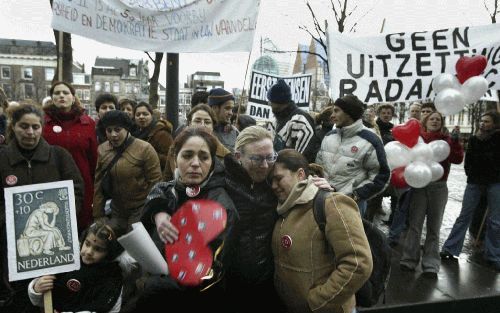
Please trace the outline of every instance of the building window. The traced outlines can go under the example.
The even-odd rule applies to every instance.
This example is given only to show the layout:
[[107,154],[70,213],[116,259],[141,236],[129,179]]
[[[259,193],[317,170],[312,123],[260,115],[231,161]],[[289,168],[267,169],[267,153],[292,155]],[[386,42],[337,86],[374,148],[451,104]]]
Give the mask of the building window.
[[27,99],[33,99],[35,95],[35,89],[33,84],[24,84],[24,97]]
[[29,79],[30,81],[33,77],[32,68],[23,68],[23,78],[25,79]]
[[85,74],[83,73],[73,73],[73,85],[84,85],[85,83]]
[[129,72],[129,76],[135,77],[136,76],[136,72],[138,70],[134,67],[130,67]]
[[82,99],[83,93],[84,92],[80,89],[76,89],[76,95],[78,99]]
[[55,69],[53,68],[45,68],[45,80],[48,81],[52,81],[54,77],[55,71]]
[[120,86],[119,82],[114,82],[113,85],[113,93],[119,93],[120,91]]
[[1,78],[4,79],[11,79],[11,68],[6,66],[1,68]]
[[97,81],[95,83],[95,90],[96,92],[100,91],[102,87],[101,86],[101,82]]
[[125,86],[125,93],[132,93],[133,90],[132,85],[133,84],[127,83]]
[[109,93],[110,91],[111,93],[111,86],[110,82],[105,82],[104,85],[104,91]]
[[9,84],[2,84],[2,87],[7,97],[7,98],[12,99],[12,86]]
[[83,95],[82,99],[85,100],[90,100],[90,90],[86,89],[84,90],[83,91]]
[[140,86],[138,85],[140,84],[135,84],[133,90],[133,91],[135,94],[139,93]]

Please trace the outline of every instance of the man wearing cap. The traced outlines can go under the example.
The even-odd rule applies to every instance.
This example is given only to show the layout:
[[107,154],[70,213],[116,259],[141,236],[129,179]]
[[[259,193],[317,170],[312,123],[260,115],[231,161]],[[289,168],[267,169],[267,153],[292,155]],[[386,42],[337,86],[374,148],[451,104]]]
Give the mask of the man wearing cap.
[[323,140],[315,162],[323,166],[329,182],[336,190],[353,198],[357,203],[363,217],[366,207],[366,201],[380,193],[387,187],[390,179],[390,173],[383,144],[380,138],[372,131],[363,125],[362,120],[364,105],[355,95],[347,95],[336,100],[333,107],[332,120],[336,128],[326,135]]
[[311,116],[306,112],[299,108],[292,100],[291,91],[289,86],[283,79],[279,79],[268,91],[267,96],[270,105],[275,118],[270,129],[274,134],[274,147],[277,152],[283,149],[289,148],[294,149],[303,154],[309,162],[314,162],[319,145],[319,141],[315,134],[315,125]]
[[234,106],[234,96],[229,92],[221,88],[215,88],[210,90],[208,98],[208,105],[212,108],[216,115],[217,119],[217,123],[214,127],[213,133],[217,136],[220,142],[233,153],[236,140],[239,132],[235,127],[231,125],[231,118],[233,114],[232,110]]

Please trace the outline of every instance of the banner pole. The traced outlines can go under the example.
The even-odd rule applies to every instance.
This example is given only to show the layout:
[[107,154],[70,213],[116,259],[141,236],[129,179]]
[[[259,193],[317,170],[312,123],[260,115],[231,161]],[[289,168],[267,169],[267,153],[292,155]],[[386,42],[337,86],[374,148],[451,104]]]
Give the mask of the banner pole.
[[61,81],[63,80],[63,56],[63,32],[59,30],[58,33],[58,45],[59,43],[58,50],[58,80]]
[[[242,107],[243,101],[243,93],[245,90],[246,81],[248,72],[249,64],[252,52],[253,49],[251,49],[249,53],[249,54],[246,67],[244,81],[242,90],[242,94],[240,97],[239,106],[237,112],[236,118],[235,120],[237,124],[239,118],[240,112],[240,108]],[[249,92],[248,90],[247,92]]]
[[53,313],[52,298],[52,291],[50,290],[46,292],[45,292],[43,296],[44,302],[44,313]]

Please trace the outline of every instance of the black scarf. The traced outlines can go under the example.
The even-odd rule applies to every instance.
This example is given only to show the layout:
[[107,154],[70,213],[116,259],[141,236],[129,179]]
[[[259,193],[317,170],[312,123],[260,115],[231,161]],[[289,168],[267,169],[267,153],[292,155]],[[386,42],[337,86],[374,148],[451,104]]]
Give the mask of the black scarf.
[[153,119],[150,124],[150,125],[142,129],[141,130],[138,126],[136,129],[132,130],[132,135],[136,138],[146,141],[152,130],[153,130],[157,123],[157,119],[155,118],[153,118]]

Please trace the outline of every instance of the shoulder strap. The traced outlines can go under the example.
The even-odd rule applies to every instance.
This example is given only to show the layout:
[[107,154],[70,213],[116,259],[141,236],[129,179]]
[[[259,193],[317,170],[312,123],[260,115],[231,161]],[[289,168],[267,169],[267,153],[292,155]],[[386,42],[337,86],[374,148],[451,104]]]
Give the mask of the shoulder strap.
[[123,145],[117,152],[113,158],[104,171],[105,174],[107,174],[114,165],[116,163],[123,153],[132,142],[133,142],[134,138],[135,137],[129,137]]
[[319,189],[314,199],[313,208],[313,214],[317,224],[322,232],[325,232],[326,218],[324,205],[326,197],[326,196],[331,192],[325,189]]

